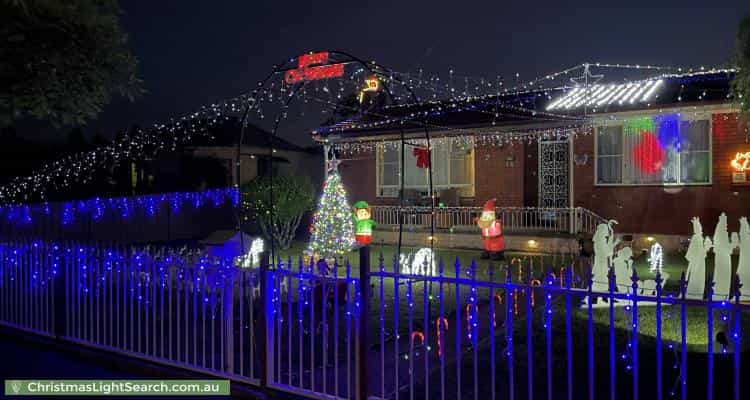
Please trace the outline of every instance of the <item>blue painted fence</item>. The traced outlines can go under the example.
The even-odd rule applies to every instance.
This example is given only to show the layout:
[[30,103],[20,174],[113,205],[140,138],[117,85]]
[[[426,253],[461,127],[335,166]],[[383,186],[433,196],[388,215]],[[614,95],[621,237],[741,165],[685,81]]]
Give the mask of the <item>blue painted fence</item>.
[[569,259],[557,265],[541,265],[532,257],[513,261],[507,265],[484,263],[438,265],[436,277],[402,274],[398,265],[382,260],[371,268],[366,247],[357,268],[345,263],[307,265],[300,261],[286,260],[252,270],[235,268],[232,260],[207,257],[200,249],[95,245],[67,242],[16,241],[0,243],[0,324],[10,327],[173,366],[184,368],[302,397],[418,399],[505,399],[740,398],[749,391],[741,382],[743,327],[747,328],[749,305],[741,303],[735,282],[732,298],[724,301],[687,300],[685,279],[665,288],[656,276],[656,286],[644,291],[635,275],[629,289],[619,288],[611,271],[608,292],[594,292],[585,266]]

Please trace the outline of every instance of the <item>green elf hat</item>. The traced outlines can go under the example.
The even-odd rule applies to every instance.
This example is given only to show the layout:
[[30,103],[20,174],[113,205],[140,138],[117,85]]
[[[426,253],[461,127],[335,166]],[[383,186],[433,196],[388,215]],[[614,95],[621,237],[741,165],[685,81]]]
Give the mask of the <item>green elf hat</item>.
[[370,208],[369,204],[365,201],[360,200],[362,201],[358,201],[352,206],[356,209],[368,209]]

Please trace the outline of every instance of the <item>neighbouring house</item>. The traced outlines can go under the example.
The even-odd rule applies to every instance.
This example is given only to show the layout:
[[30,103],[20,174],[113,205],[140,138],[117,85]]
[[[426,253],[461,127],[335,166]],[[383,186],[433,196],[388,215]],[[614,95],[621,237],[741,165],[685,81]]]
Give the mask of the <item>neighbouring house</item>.
[[[274,175],[291,175],[303,170],[316,187],[321,185],[324,172],[322,165],[323,156],[318,146],[303,148],[277,136],[272,139],[271,133],[253,125],[247,125],[239,156],[241,163],[240,184],[246,183],[257,177],[270,174],[273,168]],[[214,158],[219,160],[224,167],[226,185],[237,183],[236,171],[237,152],[236,137],[240,129],[231,120],[228,127],[219,130],[215,138],[205,144],[186,148],[185,153],[197,158]]]
[[[730,93],[733,70],[712,70],[618,83],[599,83],[577,86],[509,91],[497,95],[384,107],[380,112],[360,115],[312,132],[314,139],[339,151],[341,175],[352,200],[368,200],[381,227],[380,236],[394,240],[387,227],[396,224],[401,174],[404,178],[404,204],[411,207],[405,223],[425,226],[429,175],[425,166],[425,120],[431,139],[432,182],[438,208],[435,224],[439,232],[450,232],[452,239],[457,228],[472,229],[473,218],[487,199],[497,197],[498,212],[508,232],[527,234],[508,244],[512,248],[539,248],[538,233],[590,235],[597,224],[610,219],[618,220],[616,231],[640,250],[656,239],[669,250],[683,246],[691,233],[691,217],[700,216],[706,234],[712,233],[720,212],[728,213],[731,231],[736,229],[739,216],[750,214],[750,187],[731,160],[750,151],[748,124],[740,116]],[[472,230],[474,236],[454,242],[458,245],[479,246],[478,234]],[[404,128],[405,144],[403,162],[401,156],[400,126]]]
[[[144,193],[199,190],[232,186],[237,183],[237,173],[236,164],[238,157],[237,141],[240,131],[240,122],[234,117],[213,127],[208,135],[195,138],[190,145],[173,152],[160,155],[159,157],[133,162],[120,169],[120,178],[132,187],[133,193]],[[270,175],[272,167],[274,175],[290,175],[306,170],[305,176],[309,177],[314,185],[321,184],[324,172],[322,165],[323,156],[319,146],[303,147],[294,144],[278,136],[272,138],[271,133],[254,125],[247,125],[239,155],[241,162],[240,184],[245,184],[259,176]]]

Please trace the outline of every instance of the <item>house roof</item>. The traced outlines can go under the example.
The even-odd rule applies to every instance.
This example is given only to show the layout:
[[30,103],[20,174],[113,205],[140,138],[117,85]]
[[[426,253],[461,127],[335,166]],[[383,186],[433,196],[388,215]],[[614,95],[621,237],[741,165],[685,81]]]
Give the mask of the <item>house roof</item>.
[[[210,133],[212,137],[203,139],[199,138],[194,141],[194,146],[208,147],[225,146],[236,146],[240,131],[240,121],[236,118],[231,118],[210,129]],[[264,129],[252,124],[248,124],[244,131],[243,146],[261,148],[270,148],[272,134]],[[273,145],[274,149],[298,152],[307,152],[304,148],[294,144],[278,136],[273,136]]]
[[579,125],[588,122],[592,115],[678,106],[725,103],[731,102],[731,82],[735,74],[735,70],[711,70],[696,73],[669,75],[622,83],[597,83],[589,85],[587,90],[581,86],[571,86],[515,91],[496,95],[424,102],[386,107],[377,113],[361,114],[335,124],[321,127],[312,133],[316,140],[330,139],[334,141],[391,135],[402,126],[406,132],[422,131],[425,119],[431,131],[447,128],[497,127],[501,129],[526,129],[538,126],[549,127]]
[[272,138],[272,134],[269,132],[254,125],[248,125],[246,128],[243,143],[246,146],[262,148],[270,148],[271,139],[273,142],[273,149],[300,152],[304,152],[305,149],[282,138],[277,135]]

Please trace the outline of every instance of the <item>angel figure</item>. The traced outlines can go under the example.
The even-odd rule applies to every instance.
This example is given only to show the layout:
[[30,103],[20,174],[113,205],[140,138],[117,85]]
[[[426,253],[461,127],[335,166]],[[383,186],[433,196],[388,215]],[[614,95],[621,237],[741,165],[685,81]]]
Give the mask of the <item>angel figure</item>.
[[740,289],[743,301],[750,300],[750,225],[746,216],[745,217],[740,218],[740,229],[738,238],[739,256],[739,261],[737,271],[737,275],[742,286]]
[[730,240],[727,225],[727,217],[725,213],[722,213],[715,229],[713,241],[713,249],[715,256],[713,279],[714,285],[714,291],[713,300],[720,300],[727,299],[730,293],[732,270],[731,256],[734,248],[738,244]]
[[686,297],[695,299],[702,299],[704,295],[706,278],[706,267],[705,260],[708,252],[712,246],[711,239],[703,236],[702,226],[698,217],[694,217],[691,222],[693,226],[693,234],[685,257],[688,262],[688,266],[686,274],[687,286],[687,290]]

